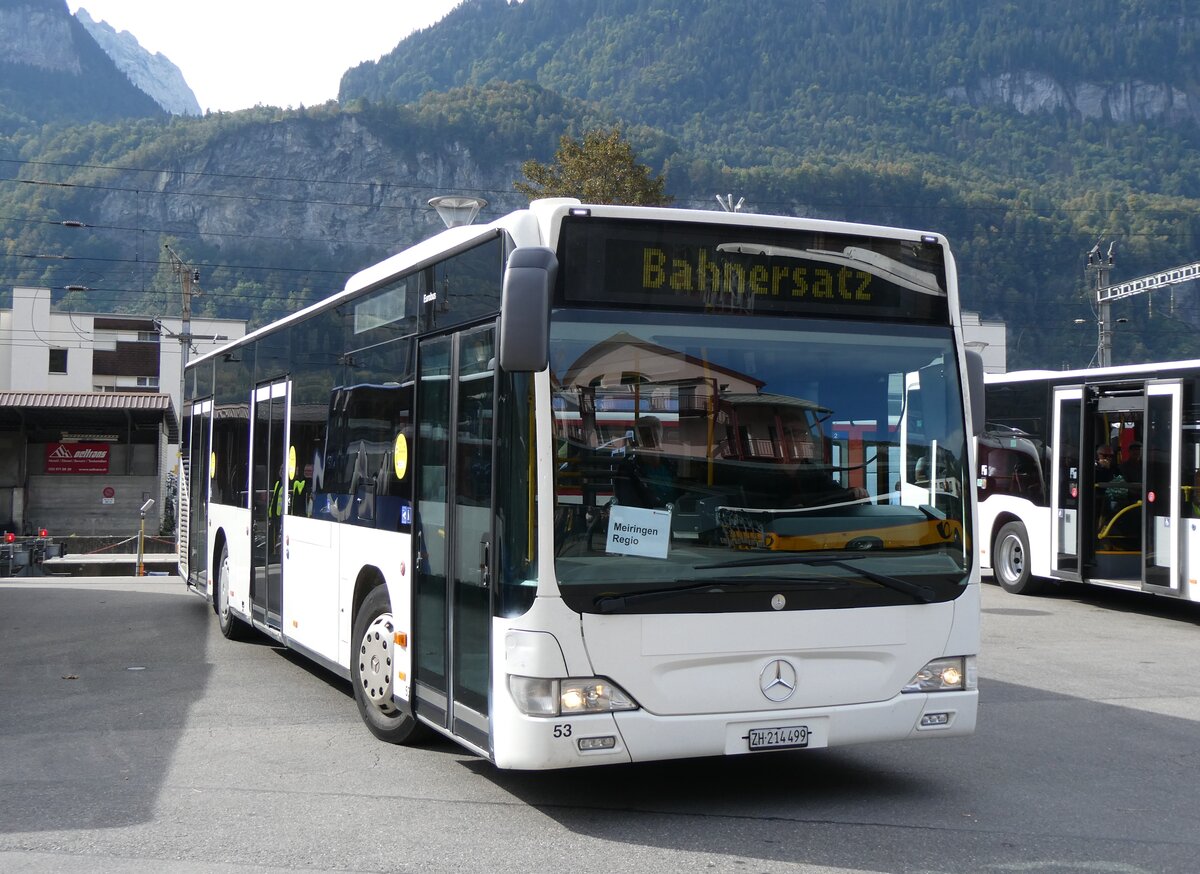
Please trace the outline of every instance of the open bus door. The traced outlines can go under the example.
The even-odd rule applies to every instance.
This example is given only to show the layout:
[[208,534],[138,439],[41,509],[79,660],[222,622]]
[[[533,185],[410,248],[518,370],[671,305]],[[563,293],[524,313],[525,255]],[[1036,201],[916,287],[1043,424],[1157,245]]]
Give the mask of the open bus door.
[[1184,576],[1181,564],[1181,547],[1185,532],[1181,522],[1182,498],[1181,465],[1176,461],[1182,458],[1182,382],[1176,380],[1149,382],[1146,387],[1146,411],[1143,442],[1144,562],[1143,589],[1153,593],[1181,594]]
[[1081,464],[1080,449],[1083,445],[1083,386],[1063,386],[1053,388],[1053,442],[1051,452],[1051,509],[1054,517],[1051,532],[1051,571],[1055,578],[1072,581],[1080,581],[1081,526],[1080,513]]

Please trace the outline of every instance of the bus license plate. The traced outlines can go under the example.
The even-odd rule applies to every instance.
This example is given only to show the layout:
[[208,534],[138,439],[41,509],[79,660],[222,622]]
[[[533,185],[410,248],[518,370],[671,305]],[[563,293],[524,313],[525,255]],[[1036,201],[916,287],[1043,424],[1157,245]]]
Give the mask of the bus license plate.
[[758,750],[808,747],[810,732],[808,726],[798,725],[772,728],[751,728],[748,735],[749,747],[751,751]]

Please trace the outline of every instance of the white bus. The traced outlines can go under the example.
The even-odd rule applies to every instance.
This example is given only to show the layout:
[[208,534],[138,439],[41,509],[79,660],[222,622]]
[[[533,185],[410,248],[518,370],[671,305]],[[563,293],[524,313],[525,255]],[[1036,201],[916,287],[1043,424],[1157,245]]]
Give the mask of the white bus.
[[544,199],[487,225],[453,228],[352,276],[344,291],[192,362],[187,372],[188,510],[181,543],[188,587],[211,602],[226,637],[254,628],[349,680],[367,727],[381,739],[402,744],[439,732],[502,768],[542,769],[969,734],[976,726],[979,589],[972,544],[974,490],[967,487],[973,400],[982,396],[982,368],[962,347],[953,258],[938,234],[822,221],[731,213],[593,205]]
[[1079,582],[1197,601],[1200,596],[1200,450],[1200,410],[1196,393],[1200,378],[1200,360],[1063,371],[1030,371],[986,376],[987,432],[979,438],[979,496],[981,563],[1008,592],[1033,595],[1055,581]]

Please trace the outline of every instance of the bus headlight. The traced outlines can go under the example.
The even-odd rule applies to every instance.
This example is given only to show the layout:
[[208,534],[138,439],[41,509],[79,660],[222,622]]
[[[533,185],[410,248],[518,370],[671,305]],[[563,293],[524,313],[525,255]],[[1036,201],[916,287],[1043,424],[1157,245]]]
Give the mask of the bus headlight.
[[901,691],[905,693],[951,691],[969,691],[977,688],[977,681],[975,660],[973,656],[934,659],[922,668]]
[[553,716],[611,712],[637,709],[638,705],[625,691],[612,682],[602,678],[547,679],[510,675],[508,679],[510,694],[520,710],[528,716]]

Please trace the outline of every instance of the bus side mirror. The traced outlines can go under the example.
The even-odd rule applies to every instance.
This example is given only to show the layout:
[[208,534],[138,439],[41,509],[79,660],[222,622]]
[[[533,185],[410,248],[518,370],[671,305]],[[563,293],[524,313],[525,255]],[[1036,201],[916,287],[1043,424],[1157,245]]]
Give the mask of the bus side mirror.
[[551,295],[555,284],[558,265],[554,251],[543,247],[521,247],[513,250],[509,257],[504,278],[500,319],[499,358],[500,367],[507,372],[538,372],[548,367],[549,347],[549,323]]
[[966,350],[967,379],[971,410],[972,427],[975,437],[984,433],[986,416],[985,407],[985,388],[983,359],[981,353],[971,350]]

